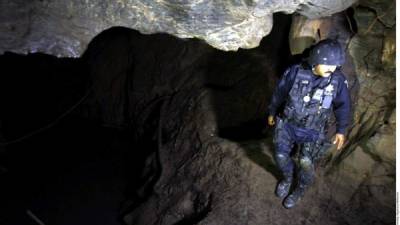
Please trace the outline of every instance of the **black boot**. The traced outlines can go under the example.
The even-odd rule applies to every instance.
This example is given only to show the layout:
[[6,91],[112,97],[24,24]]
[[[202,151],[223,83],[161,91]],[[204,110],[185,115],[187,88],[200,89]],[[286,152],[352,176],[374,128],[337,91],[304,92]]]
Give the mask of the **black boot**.
[[276,189],[275,193],[277,197],[282,198],[287,196],[289,192],[290,187],[292,183],[292,177],[286,177],[280,181],[277,186]]
[[295,206],[298,201],[303,197],[306,189],[306,185],[302,184],[299,184],[295,189],[289,196],[287,196],[283,203],[284,207],[288,209],[289,209]]

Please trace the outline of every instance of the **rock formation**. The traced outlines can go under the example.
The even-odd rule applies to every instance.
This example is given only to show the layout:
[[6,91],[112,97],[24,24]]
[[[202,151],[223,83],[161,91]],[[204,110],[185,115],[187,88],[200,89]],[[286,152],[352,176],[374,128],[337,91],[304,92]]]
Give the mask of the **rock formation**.
[[168,33],[181,38],[199,38],[216,48],[224,50],[236,50],[240,48],[253,48],[257,46],[263,37],[269,34],[273,23],[272,14],[276,12],[292,13],[297,11],[303,15],[314,18],[315,17],[327,16],[345,9],[353,4],[355,0],[339,0],[335,1],[325,0],[291,1],[275,0],[222,1],[208,0],[195,1],[187,0],[183,1],[165,0],[156,1],[142,0],[105,0],[101,1],[93,0],[84,1],[78,0],[65,1],[61,0],[40,0],[35,1],[15,0],[2,0],[0,4],[0,52],[11,51],[20,53],[41,52],[58,56],[79,57],[91,39],[104,30],[114,26],[122,26],[137,30],[144,34],[157,33]]

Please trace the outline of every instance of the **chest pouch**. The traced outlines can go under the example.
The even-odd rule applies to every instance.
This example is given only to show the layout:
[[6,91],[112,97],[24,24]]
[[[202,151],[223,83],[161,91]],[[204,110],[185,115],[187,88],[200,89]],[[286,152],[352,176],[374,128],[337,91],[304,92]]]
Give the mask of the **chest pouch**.
[[324,90],[324,97],[321,107],[325,109],[329,109],[332,103],[333,97],[333,92],[335,88],[334,87],[332,84],[329,84]]
[[303,95],[307,93],[308,89],[309,81],[307,80],[302,80],[300,86],[300,95]]
[[317,89],[314,93],[312,99],[318,101],[320,101],[322,97],[323,93],[324,90],[322,89]]
[[331,105],[333,98],[333,96],[331,95],[325,95],[324,99],[323,100],[322,105],[321,107],[325,109],[329,109]]

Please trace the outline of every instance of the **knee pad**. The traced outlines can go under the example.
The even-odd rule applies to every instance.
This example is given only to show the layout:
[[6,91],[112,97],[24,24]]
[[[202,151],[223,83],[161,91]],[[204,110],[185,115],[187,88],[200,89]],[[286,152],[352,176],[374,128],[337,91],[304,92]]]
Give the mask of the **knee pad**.
[[308,157],[301,157],[300,160],[300,167],[306,170],[314,169],[313,168],[313,164],[312,160]]
[[278,153],[276,155],[275,153],[275,158],[278,164],[279,165],[283,166],[287,164],[289,160],[289,156],[290,157],[288,154]]
[[273,138],[273,142],[274,144],[285,143],[289,143],[291,142],[290,137],[287,132],[287,130],[283,127],[276,129]]

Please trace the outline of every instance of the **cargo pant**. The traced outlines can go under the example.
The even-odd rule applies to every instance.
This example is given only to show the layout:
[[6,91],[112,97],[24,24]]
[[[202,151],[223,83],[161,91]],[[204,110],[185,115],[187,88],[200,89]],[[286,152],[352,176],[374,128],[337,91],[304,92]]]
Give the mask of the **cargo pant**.
[[332,145],[325,140],[325,135],[317,131],[293,125],[285,119],[277,117],[273,141],[275,148],[275,152],[274,157],[278,167],[285,178],[293,178],[294,170],[296,165],[290,155],[294,149],[294,145],[297,144],[300,146],[299,155],[299,162],[298,175],[299,185],[306,186],[310,185],[314,180],[315,173],[314,162],[325,155],[326,151]]

